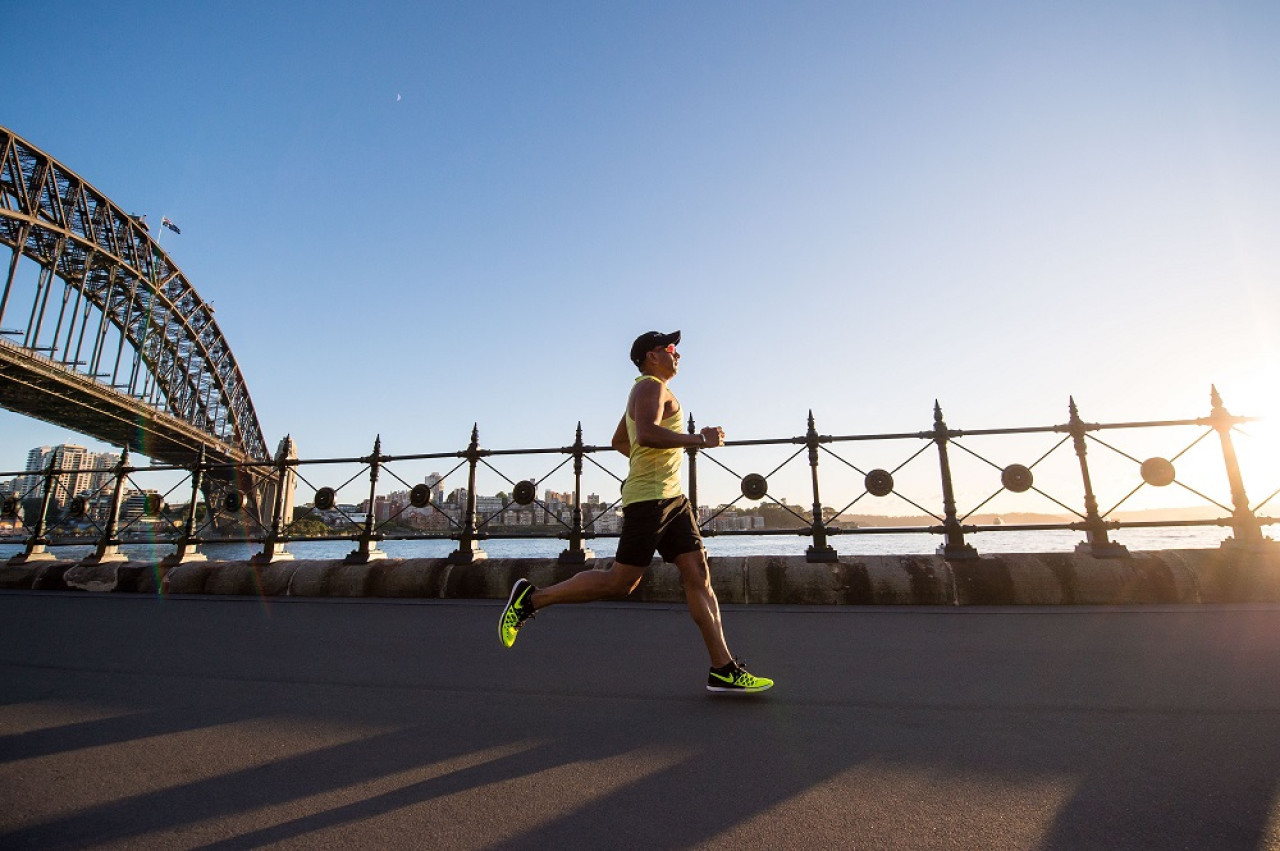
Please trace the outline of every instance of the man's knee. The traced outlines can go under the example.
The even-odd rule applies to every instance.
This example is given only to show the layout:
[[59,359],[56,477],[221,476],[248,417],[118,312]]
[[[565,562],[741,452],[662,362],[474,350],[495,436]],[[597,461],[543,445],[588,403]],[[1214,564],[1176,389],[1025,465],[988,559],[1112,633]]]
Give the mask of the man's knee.
[[640,583],[643,577],[643,568],[615,563],[608,571],[610,583],[610,589],[613,594],[622,596],[629,595]]
[[684,554],[676,558],[676,563],[681,575],[682,581],[686,587],[701,588],[710,586],[709,568],[704,551],[700,550],[693,553]]

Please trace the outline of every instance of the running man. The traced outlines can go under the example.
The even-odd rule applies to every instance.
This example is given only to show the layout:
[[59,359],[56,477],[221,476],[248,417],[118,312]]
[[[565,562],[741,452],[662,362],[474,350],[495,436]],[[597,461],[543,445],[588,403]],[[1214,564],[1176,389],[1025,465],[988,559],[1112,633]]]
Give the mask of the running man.
[[638,336],[631,347],[631,359],[641,373],[632,387],[625,412],[612,440],[612,446],[629,458],[629,474],[622,487],[623,525],[615,561],[610,569],[583,571],[564,581],[539,590],[524,578],[516,580],[499,622],[499,636],[504,646],[512,647],[522,626],[539,610],[554,604],[583,603],[630,594],[639,584],[655,552],[679,569],[690,614],[700,631],[711,660],[706,689],[712,692],[757,693],[772,687],[774,681],[750,674],[726,647],[718,601],[710,582],[706,553],[692,508],[682,491],[680,472],[685,448],[716,448],[724,443],[723,429],[716,427],[703,428],[698,435],[685,434],[682,428],[682,408],[666,384],[678,373],[680,331],[664,334],[653,331]]

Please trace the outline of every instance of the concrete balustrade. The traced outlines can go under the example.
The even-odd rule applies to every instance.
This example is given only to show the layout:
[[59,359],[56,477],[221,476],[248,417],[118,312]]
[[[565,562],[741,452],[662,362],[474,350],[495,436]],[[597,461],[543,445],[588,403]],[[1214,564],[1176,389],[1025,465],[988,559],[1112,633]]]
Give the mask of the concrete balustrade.
[[[981,556],[977,559],[947,560],[940,556],[846,556],[831,564],[807,563],[803,556],[717,557],[710,559],[713,585],[723,603],[818,605],[1084,605],[1249,602],[1280,602],[1280,546],[1135,553],[1132,558],[1102,560],[1074,553]],[[346,564],[341,561],[297,560],[258,565],[247,562],[196,562],[172,566],[134,562],[91,565],[62,561],[0,567],[0,589],[258,596],[505,599],[513,580],[522,576],[543,587],[583,569],[608,568],[613,559],[595,559],[583,567],[561,565],[550,559],[491,559],[471,565],[450,565],[446,559],[387,559],[366,564]],[[680,577],[673,565],[655,563],[629,600],[676,604],[684,600]]]

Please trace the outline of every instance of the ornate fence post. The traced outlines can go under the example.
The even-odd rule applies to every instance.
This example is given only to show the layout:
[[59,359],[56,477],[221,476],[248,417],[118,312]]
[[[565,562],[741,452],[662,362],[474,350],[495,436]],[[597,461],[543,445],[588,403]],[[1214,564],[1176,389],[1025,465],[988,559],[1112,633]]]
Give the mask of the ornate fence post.
[[1259,547],[1269,542],[1262,533],[1257,517],[1250,508],[1232,438],[1230,432],[1236,421],[1223,405],[1222,400],[1215,386],[1211,386],[1211,413],[1209,422],[1219,435],[1233,504],[1232,525],[1234,536],[1223,541],[1222,547]]
[[200,496],[204,473],[206,469],[206,447],[202,445],[198,461],[192,470],[192,483],[190,499],[187,510],[182,533],[176,545],[175,551],[161,560],[161,567],[170,567],[185,563],[207,561],[207,556],[198,552],[198,545],[202,542],[196,533],[196,521],[197,503]]
[[964,542],[963,529],[958,518],[947,446],[950,436],[949,430],[944,420],[939,401],[935,399],[934,416],[933,439],[938,449],[944,510],[944,520],[943,531],[945,539],[939,553],[948,559],[971,559],[979,557],[976,549]]
[[1109,540],[1105,522],[1099,514],[1096,497],[1092,489],[1091,478],[1087,462],[1087,449],[1085,439],[1088,427],[1081,419],[1074,398],[1069,397],[1069,420],[1068,431],[1071,435],[1081,470],[1086,514],[1085,525],[1087,541],[1077,546],[1077,553],[1086,550],[1095,558],[1122,558],[1130,556],[1127,548]]
[[376,435],[372,454],[369,459],[370,469],[370,487],[368,499],[365,526],[363,532],[356,538],[357,548],[347,555],[343,561],[347,564],[365,564],[369,562],[386,558],[387,554],[378,548],[377,543],[383,536],[376,532],[376,491],[382,458],[380,440],[380,435]]
[[584,448],[581,421],[577,426],[575,441],[573,445],[575,485],[574,490],[574,502],[572,510],[572,525],[569,534],[569,548],[561,552],[558,560],[560,564],[571,565],[585,564],[586,560],[595,557],[592,551],[583,547],[584,536],[581,506],[581,479],[583,468]]
[[43,492],[38,515],[30,536],[26,542],[24,552],[12,557],[8,563],[12,565],[19,565],[39,561],[54,561],[57,557],[47,550],[50,542],[45,536],[47,518],[55,481],[54,469],[59,456],[56,452],[51,454],[50,460],[44,474]]
[[838,553],[827,543],[827,531],[822,513],[822,507],[819,493],[818,464],[820,437],[816,429],[813,413],[810,409],[808,416],[808,423],[805,441],[808,448],[808,457],[811,470],[812,494],[813,498],[812,517],[810,532],[814,543],[806,549],[806,561],[812,563],[832,563],[838,561]]
[[[698,515],[697,470],[697,447],[690,447],[685,450],[688,457],[689,477],[689,485],[688,500],[694,513],[695,521]],[[694,419],[690,413],[687,423],[687,432],[691,435],[696,433]]]
[[487,554],[473,544],[477,538],[475,485],[477,464],[483,453],[479,448],[478,424],[473,424],[473,431],[468,449],[463,453],[469,464],[468,481],[463,527],[459,537],[459,547],[447,558],[450,564],[470,564],[486,558]]
[[284,451],[278,451],[275,464],[277,473],[274,494],[271,528],[263,543],[265,548],[250,559],[252,564],[270,564],[275,562],[293,560],[295,556],[283,548],[289,539],[283,532],[286,503],[290,489],[288,485],[290,480],[290,466],[291,460]]
[[80,562],[88,565],[128,561],[128,557],[119,550],[121,542],[118,536],[119,515],[123,497],[124,486],[129,473],[134,469],[129,466],[129,449],[126,444],[116,468],[116,477],[103,535],[96,544],[95,553]]

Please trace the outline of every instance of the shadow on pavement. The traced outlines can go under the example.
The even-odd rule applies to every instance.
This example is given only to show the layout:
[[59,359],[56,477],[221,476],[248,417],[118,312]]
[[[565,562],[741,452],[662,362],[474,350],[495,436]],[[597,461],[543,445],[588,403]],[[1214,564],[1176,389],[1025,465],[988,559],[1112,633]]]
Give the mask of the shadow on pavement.
[[[1261,847],[1272,841],[1280,763],[1280,687],[1273,672],[1280,631],[1272,611],[1136,617],[1078,612],[1008,615],[845,612],[820,618],[782,610],[734,611],[727,619],[780,687],[759,699],[707,698],[671,672],[700,667],[687,619],[672,610],[587,608],[562,615],[518,653],[490,648],[494,607],[282,607],[269,626],[278,638],[260,658],[233,660],[264,636],[224,609],[184,610],[185,628],[140,608],[102,610],[123,638],[133,630],[170,630],[180,651],[80,658],[78,672],[54,666],[54,651],[4,668],[10,709],[47,700],[117,707],[122,714],[0,737],[0,790],[15,804],[0,820],[3,847],[67,848],[114,842],[134,846],[237,848],[305,842],[427,847],[659,847],[840,844],[869,847]],[[104,778],[65,772],[49,759],[75,759],[121,772],[159,771],[166,756],[138,745],[179,737],[209,750],[168,756],[191,776],[131,795],[102,792],[91,804],[60,810],[60,789],[90,794]],[[317,721],[349,738],[277,755],[270,729],[303,729]],[[175,655],[226,654],[206,667],[165,673]],[[7,619],[20,627],[52,614],[47,608]],[[276,725],[245,731],[254,719]]]

